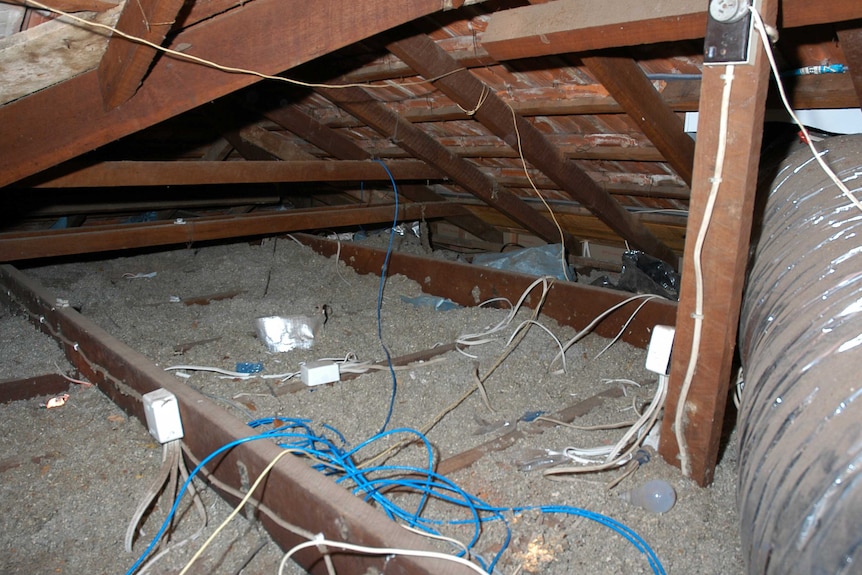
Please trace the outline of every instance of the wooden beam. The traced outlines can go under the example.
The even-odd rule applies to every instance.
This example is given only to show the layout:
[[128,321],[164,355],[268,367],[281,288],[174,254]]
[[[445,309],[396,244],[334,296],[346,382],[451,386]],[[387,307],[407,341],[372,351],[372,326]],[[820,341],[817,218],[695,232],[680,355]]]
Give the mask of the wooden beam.
[[[422,284],[427,293],[448,298],[460,305],[473,306],[479,301],[495,297],[505,297],[515,302],[535,278],[529,275],[490,268],[480,269],[470,264],[397,252],[391,255],[387,273],[403,275]],[[552,318],[562,324],[580,331],[595,319],[597,311],[611,308],[629,298],[631,294],[572,282],[553,282],[541,310],[543,316]],[[621,329],[640,303],[634,301],[622,306],[595,327],[595,332],[603,337],[612,337],[622,332],[623,341],[643,349],[648,343],[652,326],[666,322],[671,323],[676,312],[676,303],[665,300],[650,300],[634,317],[627,329]],[[386,251],[371,248],[356,242],[344,243],[299,233],[296,239],[329,258],[334,255],[361,274],[379,274]],[[535,307],[538,297],[535,293],[525,300],[525,306]]]
[[319,158],[307,152],[286,138],[268,130],[259,125],[255,124],[239,130],[239,137],[243,140],[261,149],[282,161],[314,161]]
[[690,186],[692,182],[692,173],[694,161],[695,141],[685,133],[683,121],[670,109],[636,62],[629,57],[618,55],[591,54],[582,56],[581,59],[595,77],[608,91],[668,161],[680,177]]
[[343,160],[360,160],[371,159],[372,155],[367,150],[348,138],[304,112],[299,108],[293,105],[289,105],[260,112],[263,116],[283,128],[292,132],[303,139],[336,158]]
[[592,3],[581,0],[558,0],[544,4],[516,8],[492,14],[480,44],[497,60],[506,60],[544,55],[589,51],[617,47],[703,37],[706,23],[706,3],[698,0],[666,0],[662,2],[638,2],[630,0],[606,0],[598,11]]
[[49,203],[31,210],[26,210],[27,218],[54,218],[72,215],[86,215],[123,214],[152,211],[161,211],[221,209],[248,206],[278,206],[281,198],[277,195],[259,196],[238,195],[230,197],[211,197],[198,199],[154,200],[122,201],[112,202],[88,203],[85,199],[82,203],[79,197],[70,198],[66,201],[75,203]]
[[[759,38],[756,33],[752,49],[755,53],[753,65],[737,65],[734,70],[725,134],[720,133],[722,98],[727,70],[724,66],[704,67],[701,110],[680,295],[667,401],[661,432],[660,452],[666,461],[679,465],[674,423],[677,406],[684,401],[684,417],[680,431],[686,439],[690,462],[690,476],[702,486],[711,483],[718,454],[736,340],[738,319],[747,264],[769,73],[769,66]],[[704,284],[701,343],[697,349],[692,349],[696,327],[694,315],[697,300],[695,274],[696,243],[701,227],[708,224],[701,257]],[[728,143],[715,205],[708,223],[706,217],[712,184],[716,171],[716,155],[721,140]],[[762,9],[766,23],[775,23],[779,0],[764,0]],[[686,398],[682,399],[681,394],[690,358],[696,353],[694,376]]]
[[[4,186],[258,81],[258,77],[245,74],[227,73],[176,58],[163,57],[157,60],[137,96],[119,108],[104,111],[97,72],[91,71],[0,108],[0,120],[5,136],[0,139],[0,186]],[[387,0],[328,0],[323,9],[319,3],[302,0],[254,0],[182,31],[172,38],[170,46],[223,64],[275,74],[398,25],[447,8],[460,6],[461,1],[412,0],[394,11]]]
[[[242,158],[253,161],[274,161],[278,156],[242,137],[242,131],[257,119],[241,109],[237,109],[223,98],[200,108],[202,113],[212,125],[215,132],[221,135]],[[314,160],[317,158],[295,158],[305,160]]]
[[[11,266],[0,266],[0,300],[16,303],[38,328],[56,339],[71,362],[121,408],[145,423],[142,395],[162,387],[176,396],[185,432],[183,442],[194,459],[201,460],[227,444],[236,445],[207,464],[207,475],[211,474],[237,492],[247,488],[247,478],[260,476],[283,449],[269,441],[240,441],[257,433],[248,425],[113,336],[92,321],[72,309],[55,306],[56,296]],[[282,548],[289,549],[306,540],[284,525],[291,524],[308,533],[322,533],[328,538],[346,540],[370,547],[433,550],[427,539],[409,532],[347,489],[310,467],[300,457],[283,457],[269,472],[264,486],[256,491],[251,504],[267,510],[254,516]],[[461,565],[421,558],[332,553],[333,571],[343,575],[382,573],[421,575],[468,575],[476,572]],[[326,571],[320,551],[296,553],[294,560],[311,574]],[[232,508],[241,497],[225,496]]]
[[856,0],[830,0],[826,2],[813,3],[808,0],[782,0],[781,4],[779,28],[789,28],[839,22],[862,18],[862,4]]
[[68,390],[71,384],[69,380],[56,372],[37,376],[18,378],[0,381],[0,403],[8,403],[13,401],[26,400],[45,395],[53,395],[60,394]]
[[[393,222],[394,205],[377,205],[368,207],[304,209],[239,216],[210,216],[179,221],[103,226],[90,226],[72,229],[0,234],[0,263],[66,255],[92,253],[156,246],[183,244],[235,237],[249,237],[294,232],[304,230],[331,229],[346,226]],[[435,218],[464,213],[465,208],[453,202],[437,202],[428,204],[416,203],[401,204],[396,217],[400,220],[418,220],[424,218]]]
[[[575,88],[534,88],[499,92],[519,114],[526,117],[541,116],[563,116],[625,113],[623,109],[600,85],[588,85]],[[828,108],[846,108],[856,106],[856,94],[849,74],[826,74],[795,77],[789,96],[795,109]],[[422,107],[399,102],[391,102],[386,105],[412,123],[464,120],[468,118],[464,111],[448,99],[431,94],[423,102]],[[666,104],[675,112],[698,111],[701,83],[699,79],[663,81],[659,91]],[[356,119],[345,115],[335,115],[332,110],[322,109],[321,122],[332,128],[354,127],[360,125]],[[775,90],[770,92],[770,106],[782,107]]]
[[[703,38],[705,33],[707,3],[702,0],[665,0],[661,2],[644,2],[629,0],[606,0],[599,11],[590,3],[583,0],[556,0],[542,5],[520,7],[492,14],[481,40],[482,45],[492,57],[498,60],[505,60],[636,45]],[[795,27],[862,18],[862,4],[856,0],[833,0],[829,2],[812,3],[808,0],[783,0],[781,27]]]
[[[109,110],[118,106],[128,100],[135,94],[158,54],[157,50],[139,42],[133,42],[118,34],[114,34],[109,41],[108,46],[100,62],[97,72],[105,109]],[[165,38],[172,28],[180,11],[185,4],[185,0],[134,0],[127,1],[116,25],[116,30],[161,46]]]
[[[39,91],[47,89],[66,79],[80,74],[86,70],[96,67],[107,44],[105,35],[82,26],[71,26],[67,19],[52,19],[17,33],[0,41],[0,69],[2,76],[0,83],[0,104],[5,105]],[[112,26],[120,16],[121,6],[101,12],[85,12],[76,17],[101,25]],[[29,10],[27,14],[39,14]]]
[[[204,161],[128,161],[104,162],[81,168],[76,171],[34,183],[35,188],[65,188],[218,184],[346,181],[374,180],[389,181],[387,173],[379,163],[371,161],[336,161],[314,160],[289,162],[259,161],[208,162]],[[404,180],[416,180],[437,179],[444,177],[439,170],[417,160],[397,160],[387,164],[395,177]]]
[[[104,12],[117,6],[118,2],[105,1],[101,0],[51,0],[48,4],[52,7],[63,11],[72,13],[85,11],[92,12]],[[26,6],[33,9],[39,9],[28,4],[26,0],[3,0],[5,3]]]
[[857,106],[862,105],[862,21],[854,21],[844,26],[839,26],[837,32],[840,46],[845,57],[845,62],[849,68],[849,73],[852,78],[855,91],[857,95]]
[[561,189],[580,202],[623,238],[637,248],[675,265],[677,257],[673,251],[661,242],[645,227],[634,219],[626,210],[573,163],[566,160],[557,148],[531,123],[516,113],[471,72],[459,68],[457,63],[427,35],[420,34],[388,44],[387,48],[426,78],[441,78],[433,84],[466,110],[475,109],[474,118],[509,145],[523,153],[523,157],[559,185]]
[[[371,153],[340,133],[322,124],[293,105],[264,112],[264,116],[324,151],[341,160],[362,160],[373,158]],[[449,222],[479,238],[491,242],[502,243],[502,233],[473,214],[465,214],[446,218]],[[399,186],[399,191],[410,200],[419,202],[442,201],[442,197],[427,186],[406,184]]]
[[385,136],[389,137],[398,145],[439,170],[474,195],[549,243],[559,243],[560,237],[559,232],[553,223],[514,194],[500,186],[475,165],[463,159],[437,142],[434,138],[394,113],[361,88],[317,89],[322,95]]

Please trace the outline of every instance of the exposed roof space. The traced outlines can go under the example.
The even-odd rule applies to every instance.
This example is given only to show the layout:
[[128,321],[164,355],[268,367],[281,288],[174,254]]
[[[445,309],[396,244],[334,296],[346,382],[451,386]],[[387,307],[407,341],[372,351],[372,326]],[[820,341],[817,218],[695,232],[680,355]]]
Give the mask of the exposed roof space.
[[[317,2],[314,11],[295,3],[286,8],[271,0],[245,2],[142,0],[133,6],[88,0],[45,0],[45,4],[213,62],[312,83],[351,88],[304,87],[186,62],[116,36],[109,40],[104,29],[88,32],[81,23],[56,20],[50,12],[3,3],[8,37],[0,41],[0,66],[19,81],[5,83],[0,118],[15,134],[0,141],[0,181],[10,191],[36,186],[41,190],[6,218],[5,226],[40,226],[27,214],[56,213],[54,188],[71,188],[62,204],[88,203],[94,189],[117,189],[115,211],[123,211],[124,198],[164,197],[168,188],[178,202],[206,196],[206,185],[241,202],[249,188],[275,199],[275,205],[357,205],[386,200],[387,180],[379,169],[349,162],[382,160],[409,181],[407,201],[454,203],[470,216],[467,234],[501,241],[500,231],[537,236],[546,242],[560,239],[542,200],[558,215],[566,239],[631,245],[673,260],[683,251],[695,141],[681,130],[683,113],[700,109],[704,14],[688,0],[678,0],[642,16],[637,5],[617,0],[578,19],[581,33],[572,32],[574,16],[587,5],[573,0],[454,2],[420,0],[398,15],[376,0],[350,2],[351,15],[341,14],[343,2]],[[785,68],[848,62],[832,19],[862,16],[845,2],[817,15],[802,2],[784,2],[784,18],[795,27],[784,31],[777,47]],[[851,73],[794,77],[791,93],[796,106],[829,108],[858,106]],[[630,32],[622,41],[611,29],[615,22]],[[661,9],[678,15],[672,27]],[[651,27],[636,26],[639,18],[650,18]],[[530,14],[537,37],[521,15]]]

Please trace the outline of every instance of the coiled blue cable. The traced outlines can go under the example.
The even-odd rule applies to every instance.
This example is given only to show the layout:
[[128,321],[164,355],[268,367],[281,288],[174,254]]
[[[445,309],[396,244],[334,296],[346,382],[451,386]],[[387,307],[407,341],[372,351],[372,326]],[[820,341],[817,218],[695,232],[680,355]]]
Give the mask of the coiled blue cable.
[[[343,435],[332,426],[322,425],[324,429],[337,437],[340,446],[325,435],[316,433],[307,419],[263,418],[248,423],[255,430],[269,425],[276,426],[257,435],[236,440],[218,449],[209,455],[189,474],[164,522],[148,547],[126,574],[131,575],[137,570],[167,529],[191,480],[204,465],[220,454],[240,444],[261,439],[275,439],[280,446],[305,453],[317,461],[313,467],[323,473],[337,476],[336,483],[349,487],[356,496],[375,503],[391,520],[399,520],[412,527],[437,535],[442,525],[473,525],[473,533],[466,547],[469,551],[478,543],[484,522],[501,521],[505,527],[505,540],[490,563],[474,553],[470,554],[484,570],[491,574],[510,543],[512,534],[506,515],[517,515],[532,511],[569,515],[587,518],[617,532],[645,556],[655,575],[667,575],[659,559],[642,537],[629,527],[605,515],[575,507],[553,505],[516,507],[512,508],[492,506],[464,490],[447,477],[440,475],[433,470],[433,447],[421,432],[406,427],[382,432],[349,449]],[[386,465],[364,468],[356,464],[355,459],[360,452],[381,440],[396,434],[411,434],[424,446],[426,453],[425,467]],[[428,517],[422,514],[431,498],[467,511],[467,519],[443,519]],[[420,500],[414,509],[406,509],[387,497],[385,492],[392,487],[420,494]]]

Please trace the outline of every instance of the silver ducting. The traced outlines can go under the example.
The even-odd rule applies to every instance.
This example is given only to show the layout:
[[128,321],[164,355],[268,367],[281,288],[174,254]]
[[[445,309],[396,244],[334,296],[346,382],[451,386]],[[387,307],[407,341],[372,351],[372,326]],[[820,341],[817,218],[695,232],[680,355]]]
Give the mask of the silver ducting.
[[[862,210],[853,205],[804,148],[793,154],[780,165],[770,190],[755,248],[741,314],[740,341],[745,383],[740,410],[740,475],[738,489],[743,549],[750,574],[839,574],[862,573],[862,401],[858,400],[862,391]],[[823,158],[851,191],[862,189],[862,136],[841,136],[817,143]]]

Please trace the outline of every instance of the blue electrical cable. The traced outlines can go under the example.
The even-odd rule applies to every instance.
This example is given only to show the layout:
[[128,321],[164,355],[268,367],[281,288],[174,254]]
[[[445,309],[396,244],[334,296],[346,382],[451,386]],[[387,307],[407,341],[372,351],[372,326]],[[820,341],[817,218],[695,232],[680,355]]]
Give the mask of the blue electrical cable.
[[381,160],[375,159],[384,169],[389,177],[393,188],[395,201],[395,211],[389,237],[389,242],[387,250],[381,270],[381,275],[378,295],[377,310],[378,337],[387,359],[387,363],[389,368],[392,381],[392,388],[389,405],[386,417],[380,431],[381,433],[386,430],[391,418],[394,408],[397,391],[397,381],[392,362],[390,353],[382,337],[382,326],[381,315],[383,292],[386,279],[387,270],[393,246],[394,232],[396,226],[399,207],[397,186],[393,175],[386,164]]
[[176,512],[183,495],[194,477],[204,465],[220,454],[240,444],[261,439],[268,439],[279,434],[262,434],[264,435],[251,436],[238,439],[219,448],[206,457],[196,466],[182,486],[174,503],[161,527],[148,546],[137,560],[129,569],[125,575],[132,575],[140,566],[161,538],[171,521]]
[[[435,472],[433,468],[434,455],[432,445],[421,432],[407,428],[394,429],[379,433],[349,450],[344,436],[333,426],[323,424],[324,431],[335,436],[340,445],[325,435],[316,433],[308,419],[278,417],[257,419],[248,424],[252,429],[274,426],[255,435],[236,440],[221,447],[202,460],[189,475],[160,529],[144,552],[126,574],[133,575],[163,535],[176,512],[181,499],[193,477],[213,458],[240,444],[261,439],[275,439],[281,447],[305,453],[315,461],[313,468],[328,475],[336,475],[335,482],[346,487],[367,502],[374,502],[392,520],[399,520],[410,526],[436,535],[440,534],[438,528],[444,525],[473,525],[473,533],[466,547],[469,551],[478,544],[483,524],[492,521],[501,521],[505,528],[505,539],[490,563],[473,552],[469,553],[485,571],[491,574],[511,542],[512,533],[506,516],[522,514],[530,511],[563,514],[587,518],[618,533],[644,555],[655,575],[667,575],[659,559],[642,537],[629,527],[605,515],[575,507],[557,505],[509,507],[492,506],[464,490],[450,479]],[[354,460],[359,452],[379,441],[396,434],[413,435],[426,449],[425,467],[390,465],[361,468]],[[441,519],[423,516],[423,510],[432,499],[466,510],[467,517],[463,519]],[[414,509],[403,508],[385,495],[392,488],[419,494],[421,499]],[[466,555],[462,549],[458,556]]]

